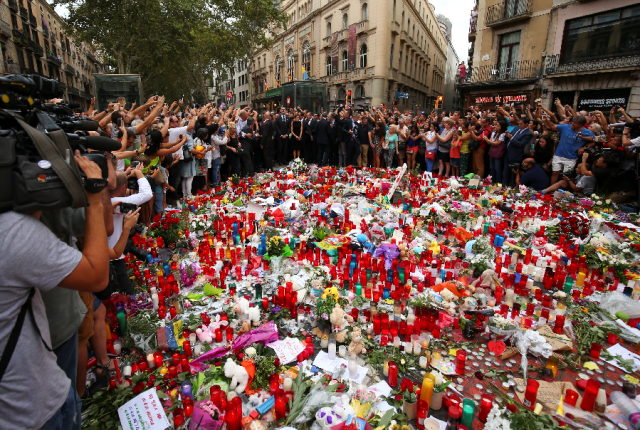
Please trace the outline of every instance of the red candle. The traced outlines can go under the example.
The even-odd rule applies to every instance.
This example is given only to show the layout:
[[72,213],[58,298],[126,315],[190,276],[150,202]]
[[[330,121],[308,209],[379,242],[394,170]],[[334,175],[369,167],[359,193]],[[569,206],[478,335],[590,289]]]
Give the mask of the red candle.
[[465,371],[467,353],[464,349],[459,349],[456,354],[456,373],[460,375],[464,375]]
[[163,359],[161,355],[154,355],[154,363],[156,368],[161,368],[163,364]]
[[478,419],[483,422],[487,422],[487,417],[492,407],[492,397],[489,396],[485,394],[486,395],[482,395],[480,409],[478,416]]
[[557,334],[562,334],[565,321],[565,317],[561,315],[556,315],[556,320],[554,328],[554,333]]
[[168,370],[169,375],[173,378],[177,377],[178,373],[178,368],[175,366],[170,366]]
[[180,363],[182,368],[182,372],[191,372],[189,363],[187,358],[183,358]]
[[587,380],[587,384],[580,407],[583,411],[592,412],[593,410],[594,404],[601,385],[598,381],[591,379]]
[[539,382],[532,379],[528,379],[525,393],[525,397],[522,403],[532,411],[535,407],[537,397],[537,393],[539,388]]
[[185,353],[187,357],[191,357],[192,355],[192,349],[190,341],[186,340],[185,340],[182,345]]
[[609,344],[615,344],[617,341],[617,335],[613,333],[609,333],[608,335],[608,339],[607,340]]
[[388,364],[389,369],[388,370],[388,384],[392,387],[397,387],[398,368],[395,362],[391,360]]
[[171,319],[173,319],[175,318],[177,314],[177,310],[176,310],[175,306],[171,306],[169,309]]

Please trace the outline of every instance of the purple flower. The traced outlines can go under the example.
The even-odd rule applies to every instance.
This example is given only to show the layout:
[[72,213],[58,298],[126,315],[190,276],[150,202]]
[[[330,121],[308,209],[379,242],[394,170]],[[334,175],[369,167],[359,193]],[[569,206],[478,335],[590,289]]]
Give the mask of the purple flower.
[[282,308],[280,306],[276,306],[271,309],[271,313],[278,314]]
[[328,320],[329,318],[328,314],[327,313],[323,313],[322,316],[322,317],[324,320]]

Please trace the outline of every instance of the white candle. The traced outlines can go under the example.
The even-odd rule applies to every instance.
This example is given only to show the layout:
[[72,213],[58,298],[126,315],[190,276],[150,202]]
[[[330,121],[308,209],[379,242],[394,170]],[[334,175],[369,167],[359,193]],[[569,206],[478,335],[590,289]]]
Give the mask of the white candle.
[[125,367],[124,365],[123,371],[122,373],[124,377],[130,377],[131,375],[132,370],[131,366],[127,365]]
[[416,342],[414,345],[413,352],[415,355],[419,355],[421,352],[421,348],[422,350],[420,343]]
[[152,294],[151,297],[153,304],[153,309],[154,311],[158,310],[159,306],[159,299],[157,294]]
[[288,377],[284,379],[283,386],[283,390],[286,391],[290,391],[292,388],[293,381],[292,378]]
[[200,356],[202,351],[202,346],[201,344],[197,344],[194,349],[195,356]]
[[157,294],[157,288],[155,287],[150,287],[150,293],[151,295],[156,294]]
[[401,347],[400,346],[400,342],[401,343],[400,339],[397,335],[395,338],[394,336],[393,346],[397,348]]
[[341,345],[339,348],[339,353],[340,357],[344,358],[346,355],[346,353],[347,349],[345,345]]
[[428,362],[428,360],[426,356],[421,356],[419,360],[419,364],[421,368],[426,369]]
[[509,288],[506,290],[505,303],[509,305],[513,304],[514,293],[514,289]]
[[355,379],[357,376],[357,364],[355,358],[353,358],[349,360],[348,365],[349,375],[351,379]]
[[415,316],[413,312],[412,312],[408,314],[407,319],[407,324],[414,324],[415,318]]
[[327,348],[328,346],[329,341],[328,338],[322,337],[321,340],[320,345],[322,349]]
[[121,351],[121,342],[118,340],[113,343],[113,346],[115,354],[120,355]]
[[336,354],[336,344],[334,343],[329,343],[328,349],[329,359],[333,360],[335,358]]
[[443,383],[443,375],[439,372],[431,372],[435,377],[435,381],[433,382],[437,385],[439,385]]
[[149,353],[148,355],[147,353],[147,358],[148,368],[152,369],[155,368],[154,358],[153,353]]
[[196,341],[196,333],[191,333],[189,336],[189,340],[192,345],[194,345]]

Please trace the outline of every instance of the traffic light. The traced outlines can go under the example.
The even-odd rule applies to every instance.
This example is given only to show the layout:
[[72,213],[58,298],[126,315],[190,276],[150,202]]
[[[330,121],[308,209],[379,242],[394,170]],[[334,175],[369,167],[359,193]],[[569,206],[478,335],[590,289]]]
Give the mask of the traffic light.
[[440,109],[442,108],[443,100],[443,96],[438,96],[437,101],[436,99],[435,107],[436,109]]
[[346,104],[351,105],[352,101],[352,94],[351,90],[348,90],[347,93],[347,97]]

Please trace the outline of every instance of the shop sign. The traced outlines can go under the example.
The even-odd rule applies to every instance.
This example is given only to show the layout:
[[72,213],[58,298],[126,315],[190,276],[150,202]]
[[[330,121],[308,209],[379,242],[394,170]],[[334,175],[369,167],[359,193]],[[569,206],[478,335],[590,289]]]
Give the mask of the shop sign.
[[479,104],[494,103],[498,104],[503,103],[526,102],[530,96],[530,93],[525,95],[503,95],[505,96],[498,95],[494,95],[475,97],[475,104]]

